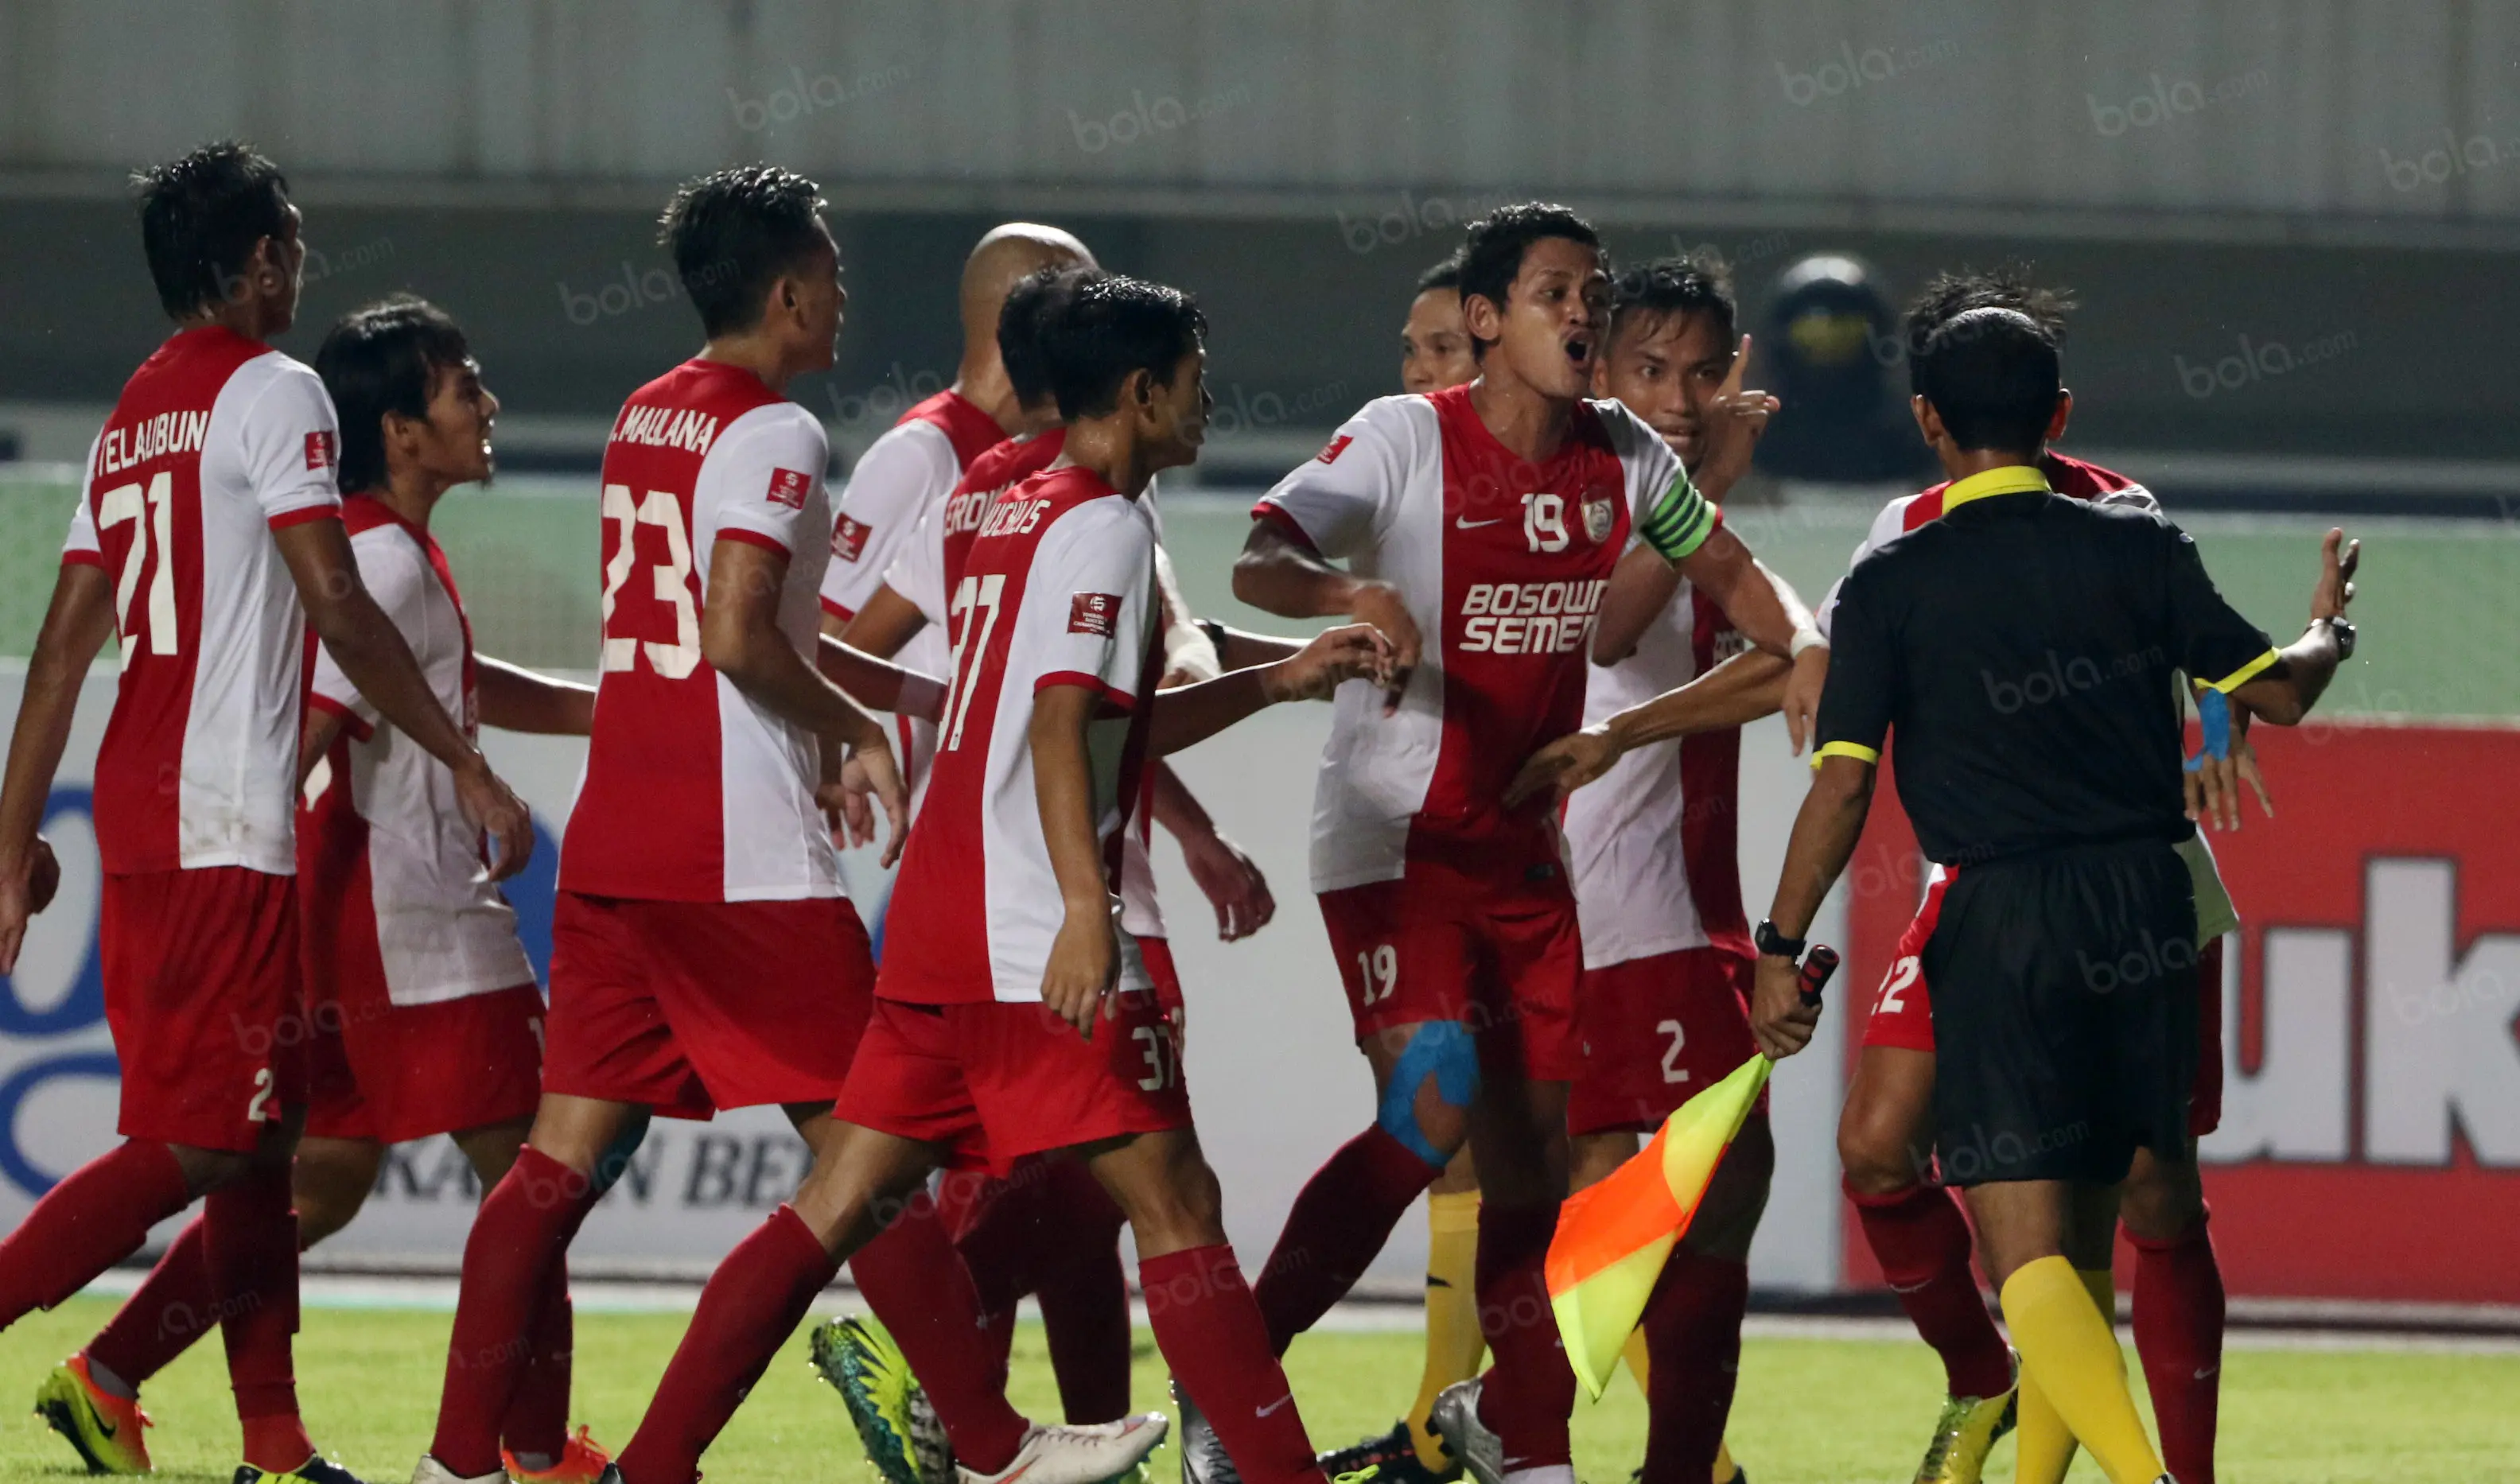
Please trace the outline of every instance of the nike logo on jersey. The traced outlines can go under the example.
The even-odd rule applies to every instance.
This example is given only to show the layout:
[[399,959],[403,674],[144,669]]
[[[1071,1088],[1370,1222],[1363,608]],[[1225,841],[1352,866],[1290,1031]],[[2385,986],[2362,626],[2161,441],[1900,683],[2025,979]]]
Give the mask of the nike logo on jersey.
[[1457,517],[1457,529],[1469,530],[1501,523],[1504,517],[1495,517],[1474,521],[1464,517]]
[[1255,1409],[1255,1416],[1260,1418],[1266,1418],[1290,1404],[1292,1399],[1290,1393],[1269,1405]]

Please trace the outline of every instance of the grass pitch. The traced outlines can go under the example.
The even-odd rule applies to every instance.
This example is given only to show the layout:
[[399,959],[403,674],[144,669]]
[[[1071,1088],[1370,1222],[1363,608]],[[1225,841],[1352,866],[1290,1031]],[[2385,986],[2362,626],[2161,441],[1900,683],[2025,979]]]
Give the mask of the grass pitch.
[[[2520,1355],[2232,1350],[2227,1362],[2219,1474],[2224,1484],[2404,1484],[2408,1481],[2520,1481]],[[1746,1347],[1731,1438],[1756,1484],[1839,1484],[1909,1479],[1939,1402],[1939,1370],[1920,1343],[1754,1338]],[[301,1401],[319,1445],[376,1484],[406,1479],[431,1429],[450,1317],[442,1313],[310,1308],[297,1349]],[[810,1372],[802,1332],[791,1341],[704,1462],[709,1484],[874,1484],[835,1395]],[[1386,1427],[1416,1393],[1420,1344],[1414,1333],[1311,1335],[1297,1344],[1288,1366],[1317,1445],[1341,1444]],[[578,1319],[577,1415],[615,1450],[627,1439],[687,1321],[681,1314],[581,1314]],[[0,1479],[78,1477],[75,1457],[29,1413],[19,1411],[45,1372],[111,1314],[110,1300],[81,1298],[0,1334],[0,1397],[14,1412],[0,1426]],[[237,1437],[218,1345],[200,1344],[146,1389],[159,1478],[224,1484],[237,1462]],[[1576,1472],[1589,1484],[1622,1484],[1642,1456],[1645,1409],[1624,1376],[1598,1406],[1578,1406]],[[1034,1416],[1056,1417],[1055,1393],[1037,1327],[1019,1333],[1013,1381],[1016,1403]],[[1161,1408],[1166,1370],[1141,1331],[1136,1393],[1140,1406]],[[1178,1468],[1168,1444],[1156,1460],[1156,1480],[1171,1484]],[[2005,1442],[1988,1478],[2009,1479],[2011,1443]],[[2087,1458],[2076,1463],[2075,1481],[2100,1479]]]

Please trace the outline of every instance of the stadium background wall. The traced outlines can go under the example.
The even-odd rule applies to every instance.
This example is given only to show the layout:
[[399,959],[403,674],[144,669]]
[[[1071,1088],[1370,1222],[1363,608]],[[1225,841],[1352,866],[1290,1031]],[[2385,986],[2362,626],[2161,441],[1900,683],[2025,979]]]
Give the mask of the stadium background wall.
[[[2217,843],[2248,924],[2231,1001],[2226,1131],[2207,1147],[2218,1236],[2235,1293],[2520,1302],[2520,1284],[2495,1246],[2520,1218],[2520,849],[2505,826],[2520,803],[2520,734],[2499,720],[2520,694],[2520,634],[2476,630],[2466,615],[2502,611],[2520,579],[2520,532],[2496,521],[2358,520],[2367,540],[2361,656],[2330,696],[2339,723],[2262,740],[2279,813]],[[1277,922],[1248,943],[1223,946],[1170,845],[1155,856],[1191,1003],[1189,1068],[1238,1242],[1262,1250],[1320,1154],[1353,1132],[1367,1098],[1303,875],[1312,771],[1328,713],[1305,706],[1276,711],[1183,756],[1181,767],[1227,831],[1263,864],[1281,902]],[[92,675],[52,808],[67,882],[0,1001],[0,1222],[13,1221],[55,1175],[95,1152],[112,1114],[114,1073],[92,956],[97,878],[83,789],[112,692],[109,658]],[[1876,1282],[1843,1222],[1832,1138],[1851,1023],[1866,1008],[1915,887],[1894,821],[1884,821],[1819,931],[1852,950],[1817,1048],[1777,1078],[1779,1177],[1752,1268],[1763,1288],[1822,1290]],[[518,478],[452,498],[436,523],[486,652],[554,668],[582,668],[595,633],[596,518],[587,479]],[[804,1152],[776,1112],[754,1111],[704,1125],[660,1123],[630,1180],[589,1225],[581,1252],[592,1263],[713,1259],[793,1187]],[[453,1269],[474,1198],[461,1160],[442,1139],[395,1151],[373,1210],[327,1246],[336,1257],[413,1257]],[[2296,625],[2321,522],[2293,517],[2207,516],[2189,521],[2226,591],[2271,631]],[[61,470],[0,474],[0,656],[24,656],[40,618],[72,488]],[[545,954],[556,845],[580,768],[575,742],[489,734],[492,754],[536,806],[544,833],[536,863],[512,892],[538,960]],[[1734,512],[1734,527],[1808,594],[1841,567],[1873,506],[1861,499]],[[1746,740],[1741,830],[1746,896],[1763,904],[1806,776],[1771,721]],[[1172,499],[1166,524],[1193,605],[1233,623],[1283,627],[1236,605],[1226,588],[1247,496]],[[1405,1222],[1374,1273],[1404,1282],[1421,1269],[1423,1223]],[[1,658],[0,695],[14,710],[22,661]],[[853,859],[862,901],[878,901],[883,883]]]

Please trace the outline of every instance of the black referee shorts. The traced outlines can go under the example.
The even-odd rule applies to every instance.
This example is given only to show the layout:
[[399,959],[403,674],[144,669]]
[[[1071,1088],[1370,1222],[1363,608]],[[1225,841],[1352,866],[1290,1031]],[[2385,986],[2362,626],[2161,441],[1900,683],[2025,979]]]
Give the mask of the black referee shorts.
[[1959,869],[1946,889],[1939,922],[1922,954],[1923,976],[1930,990],[1937,1057],[1935,1105],[1937,1152],[1945,1183],[1958,1186],[2045,1179],[2108,1184],[2124,1179],[2138,1146],[2176,1155],[2185,1150],[2187,1105],[2198,1049],[2197,928],[2189,872],[2170,844],[2143,841],[2080,847]]

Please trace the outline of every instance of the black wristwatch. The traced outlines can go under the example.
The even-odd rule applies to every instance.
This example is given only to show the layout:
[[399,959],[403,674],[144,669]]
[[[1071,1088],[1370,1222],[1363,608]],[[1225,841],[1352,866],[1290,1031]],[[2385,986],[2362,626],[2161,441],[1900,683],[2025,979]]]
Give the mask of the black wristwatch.
[[1799,937],[1785,937],[1776,926],[1772,920],[1763,919],[1754,929],[1754,946],[1760,955],[1799,960],[1807,947],[1807,940]]
[[1219,656],[1220,666],[1229,642],[1229,633],[1226,625],[1214,618],[1200,617],[1195,620],[1196,625],[1208,640]]
[[2349,659],[2354,655],[2357,640],[2357,631],[2350,619],[2341,613],[2322,620],[2329,628],[2337,643],[2340,659]]

